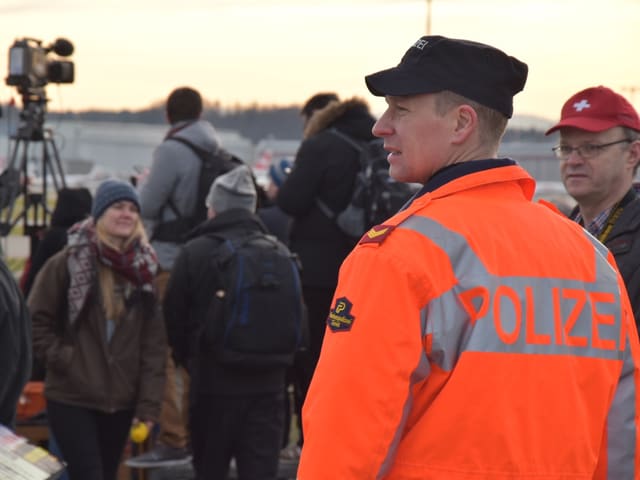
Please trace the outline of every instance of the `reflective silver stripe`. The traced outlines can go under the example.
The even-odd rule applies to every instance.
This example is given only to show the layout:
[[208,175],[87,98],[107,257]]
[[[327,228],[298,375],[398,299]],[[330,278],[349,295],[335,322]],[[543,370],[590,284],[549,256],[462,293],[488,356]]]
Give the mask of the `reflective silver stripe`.
[[[611,480],[638,478],[635,467],[636,443],[636,434],[638,427],[635,421],[637,415],[636,400],[638,387],[635,380],[635,369],[628,336],[627,338],[624,351],[623,364],[620,378],[607,420],[607,478]],[[608,254],[608,249],[585,230],[585,232],[602,256],[606,259]]]
[[[595,281],[591,282],[565,279],[518,276],[498,276],[491,274],[469,246],[464,237],[431,219],[412,215],[397,227],[423,234],[447,254],[458,282],[451,289],[429,303],[422,314],[427,320],[423,332],[432,335],[432,360],[441,368],[449,372],[464,351],[539,354],[562,354],[618,360],[622,358],[620,342],[621,319],[620,298],[615,272],[606,260],[606,251],[588,235],[597,251]],[[474,312],[478,318],[472,319]]]
[[400,427],[405,425],[409,414],[413,406],[413,401],[412,388],[417,384],[421,382],[431,374],[431,367],[426,353],[422,349],[416,369],[412,373],[409,384],[405,403],[403,407],[402,415],[394,436],[381,466],[375,479],[381,479],[387,474],[395,459],[395,454],[405,428]]
[[635,370],[629,342],[627,337],[624,360],[620,379],[607,420],[607,453],[608,469],[607,478],[611,480],[626,479],[633,479],[637,478],[635,470],[636,434],[638,426],[635,422],[637,412],[636,407],[637,387],[634,374]]

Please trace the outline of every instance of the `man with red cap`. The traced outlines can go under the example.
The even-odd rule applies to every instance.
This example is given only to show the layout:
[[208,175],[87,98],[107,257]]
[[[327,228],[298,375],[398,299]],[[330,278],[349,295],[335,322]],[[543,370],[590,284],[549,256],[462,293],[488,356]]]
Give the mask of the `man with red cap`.
[[624,97],[604,86],[597,86],[580,91],[567,100],[562,108],[560,121],[547,131],[546,135],[559,131],[560,137],[559,144],[552,149],[560,160],[561,177],[567,192],[578,202],[570,216],[608,247],[613,254],[626,286],[634,313],[636,326],[640,326],[640,198],[633,187],[633,181],[640,163],[640,118],[634,108]]

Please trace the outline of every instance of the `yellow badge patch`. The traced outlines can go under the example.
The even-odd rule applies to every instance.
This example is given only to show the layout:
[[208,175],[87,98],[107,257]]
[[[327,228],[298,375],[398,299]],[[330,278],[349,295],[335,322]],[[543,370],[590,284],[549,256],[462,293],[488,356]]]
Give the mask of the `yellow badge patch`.
[[355,317],[351,313],[352,304],[346,297],[336,298],[335,306],[331,310],[327,319],[327,326],[334,332],[349,331],[353,324]]
[[373,227],[363,235],[358,244],[375,243],[382,243],[395,228],[394,225],[383,225],[377,225]]

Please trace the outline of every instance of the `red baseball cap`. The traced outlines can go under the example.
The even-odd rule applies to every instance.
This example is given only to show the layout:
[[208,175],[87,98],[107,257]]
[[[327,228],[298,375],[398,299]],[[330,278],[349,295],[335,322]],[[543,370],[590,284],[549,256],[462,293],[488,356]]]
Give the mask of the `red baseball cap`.
[[617,126],[628,127],[635,130],[640,131],[640,118],[634,108],[623,96],[604,86],[599,86],[582,90],[568,99],[563,106],[561,113],[561,120],[555,125],[546,131],[545,135],[549,135],[555,131],[564,127],[572,127],[591,132],[600,132]]

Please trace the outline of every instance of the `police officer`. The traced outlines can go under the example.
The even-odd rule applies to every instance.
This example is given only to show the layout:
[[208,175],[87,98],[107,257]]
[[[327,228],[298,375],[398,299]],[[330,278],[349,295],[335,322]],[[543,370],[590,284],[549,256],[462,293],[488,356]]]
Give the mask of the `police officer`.
[[384,140],[393,179],[424,184],[409,206],[365,235],[341,267],[320,358],[303,411],[304,443],[298,479],[396,479],[637,478],[638,341],[630,305],[612,255],[580,227],[545,206],[531,202],[536,182],[511,159],[496,157],[500,140],[513,111],[512,98],[526,85],[527,65],[495,48],[475,42],[427,35],[411,46],[397,66],[365,77],[372,94],[385,97],[388,106],[372,130]]

